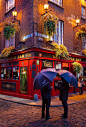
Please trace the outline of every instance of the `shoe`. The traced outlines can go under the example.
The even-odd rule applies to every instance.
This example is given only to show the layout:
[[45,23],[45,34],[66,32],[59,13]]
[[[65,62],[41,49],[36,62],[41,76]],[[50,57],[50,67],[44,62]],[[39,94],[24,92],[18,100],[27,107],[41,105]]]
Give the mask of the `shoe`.
[[45,118],[47,119],[45,120],[52,119],[50,116]]

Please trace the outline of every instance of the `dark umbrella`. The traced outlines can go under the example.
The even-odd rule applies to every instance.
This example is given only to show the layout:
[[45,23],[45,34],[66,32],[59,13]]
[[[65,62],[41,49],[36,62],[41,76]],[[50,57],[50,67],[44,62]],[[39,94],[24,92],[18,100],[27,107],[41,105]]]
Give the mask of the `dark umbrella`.
[[70,72],[66,70],[58,70],[57,73],[62,77],[69,83],[75,87],[78,88],[78,85],[76,77]]
[[54,78],[57,74],[56,70],[54,69],[56,68],[46,68],[48,69],[43,69],[42,71],[38,73],[36,77],[35,77],[33,82],[34,88],[35,89],[41,89],[41,90],[48,84],[52,82]]

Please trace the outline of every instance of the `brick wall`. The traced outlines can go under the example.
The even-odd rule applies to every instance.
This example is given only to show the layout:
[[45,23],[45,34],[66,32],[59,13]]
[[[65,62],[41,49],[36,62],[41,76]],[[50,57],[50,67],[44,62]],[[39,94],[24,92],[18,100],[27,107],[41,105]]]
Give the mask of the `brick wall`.
[[[64,22],[64,32],[63,43],[67,48],[69,52],[73,52],[74,51],[73,40],[74,40],[73,37],[74,37],[73,28],[76,24],[75,25],[75,20],[77,17],[82,20],[81,21],[81,23],[85,23],[85,20],[81,19],[81,8],[81,4],[86,6],[86,2],[83,0],[84,1],[76,0],[63,0],[63,7],[61,7],[53,3],[49,2],[49,0],[16,0],[16,5],[14,9],[10,11],[6,14],[5,13],[5,0],[1,0],[0,3],[0,22],[3,22],[6,18],[11,17],[12,17],[12,12],[15,8],[18,14],[16,18],[18,20],[20,20],[20,31],[19,36],[17,33],[16,36],[16,47],[18,47],[19,43],[19,41],[25,41],[25,46],[38,45],[38,46],[43,45],[41,46],[46,46],[45,42],[47,41],[44,39],[40,41],[38,37],[34,35],[36,31],[37,32],[42,33],[44,34],[44,30],[42,18],[42,14],[46,13],[45,12],[43,8],[43,6],[47,1],[49,5],[49,11],[50,9],[53,11],[49,12],[53,15],[56,15],[58,18]],[[0,53],[3,48],[4,48],[5,44],[5,41],[3,35],[3,30],[0,30],[1,31],[0,40]],[[33,36],[28,38],[27,35],[31,34],[32,32],[33,34]],[[27,39],[23,40],[23,37],[27,37]]]

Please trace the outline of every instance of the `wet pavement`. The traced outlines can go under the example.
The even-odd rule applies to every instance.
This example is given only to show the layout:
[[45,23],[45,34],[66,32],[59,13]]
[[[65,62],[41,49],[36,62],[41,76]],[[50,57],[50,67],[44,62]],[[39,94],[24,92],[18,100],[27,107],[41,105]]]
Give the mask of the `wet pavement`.
[[[79,95],[78,93],[74,94],[70,94],[69,96],[68,103],[69,101],[68,110],[68,117],[67,119],[63,119],[60,117],[63,112],[63,108],[58,101],[60,99],[57,97],[53,97],[51,101],[53,102],[52,105],[52,107],[50,107],[50,116],[53,118],[49,120],[41,119],[41,106],[32,106],[29,104],[25,104],[23,100],[21,101],[24,103],[17,103],[17,102],[10,99],[10,101],[6,100],[6,95],[5,97],[0,99],[0,127],[86,127],[86,92],[84,92],[83,95]],[[16,97],[17,101],[19,100]],[[57,101],[57,105],[56,107],[56,103]],[[40,102],[41,104],[41,99]],[[35,103],[34,100],[33,102]],[[74,103],[71,103],[72,102]]]

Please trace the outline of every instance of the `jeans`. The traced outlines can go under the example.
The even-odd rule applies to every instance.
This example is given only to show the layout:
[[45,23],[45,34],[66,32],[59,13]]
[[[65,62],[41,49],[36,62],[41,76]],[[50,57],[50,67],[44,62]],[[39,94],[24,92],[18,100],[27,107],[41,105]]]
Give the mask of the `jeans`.
[[62,104],[64,108],[64,117],[67,117],[68,113],[68,108],[67,101],[62,101]]
[[49,113],[50,101],[46,99],[43,99],[42,102],[42,117],[44,117],[45,106],[46,104],[46,118],[49,117]]

